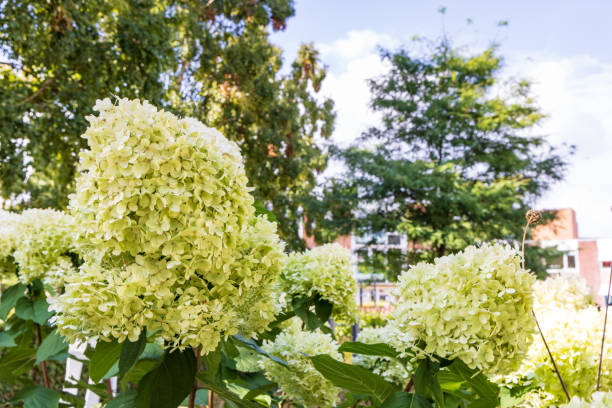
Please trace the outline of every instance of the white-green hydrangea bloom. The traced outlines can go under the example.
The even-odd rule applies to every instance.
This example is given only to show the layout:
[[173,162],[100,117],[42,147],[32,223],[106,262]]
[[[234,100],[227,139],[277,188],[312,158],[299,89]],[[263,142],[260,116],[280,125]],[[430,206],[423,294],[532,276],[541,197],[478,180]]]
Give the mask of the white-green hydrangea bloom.
[[280,333],[273,342],[265,341],[262,348],[269,353],[282,359],[289,364],[289,369],[268,359],[261,360],[267,378],[279,384],[280,389],[293,401],[306,407],[316,407],[325,408],[334,406],[338,400],[339,388],[335,386],[320,373],[315,368],[312,362],[304,354],[311,355],[326,354],[337,360],[342,361],[342,355],[337,350],[339,346],[330,336],[319,331],[312,332],[299,330],[294,327]]
[[[410,379],[412,367],[406,367],[398,361],[387,357],[372,356],[356,354],[353,357],[353,363],[363,367],[383,377],[388,381],[398,385],[403,389]],[[362,329],[359,334],[357,341],[368,344],[389,343],[390,339],[390,329],[386,326],[376,328],[368,327]]]
[[16,266],[13,255],[15,248],[16,227],[18,222],[19,216],[18,214],[3,210],[0,210],[0,279],[5,278],[12,278],[16,276]]
[[280,291],[287,293],[288,297],[301,296],[309,297],[315,294],[319,294],[324,299],[333,304],[333,314],[334,318],[353,320],[357,310],[355,295],[356,282],[353,275],[351,252],[337,243],[317,247],[302,253],[293,253],[288,256],[287,263],[282,273],[280,281]]
[[49,209],[29,209],[24,211],[16,217],[15,228],[13,257],[18,267],[19,280],[23,283],[29,283],[36,279],[42,279],[45,284],[55,288],[61,287],[65,276],[74,272],[72,261],[68,254],[76,251],[76,240],[75,223],[73,217],[60,211]]
[[586,308],[595,305],[595,301],[591,292],[585,281],[582,277],[575,275],[564,275],[557,277],[550,277],[545,280],[537,280],[534,286],[535,301],[534,306],[534,310],[548,309],[557,310],[561,308],[572,310],[577,310]]
[[585,399],[574,397],[572,398],[571,402],[560,406],[559,408],[608,408],[612,407],[612,392],[595,392],[592,396],[588,401]]
[[98,102],[99,117],[89,117],[90,125],[85,134],[91,149],[81,155],[75,195],[71,196],[70,205],[75,217],[85,230],[85,238],[95,246],[77,274],[67,279],[64,294],[51,302],[59,331],[72,341],[98,337],[136,340],[142,329],[157,333],[171,348],[199,347],[203,354],[215,349],[221,338],[240,332],[248,336],[265,330],[277,312],[273,291],[284,261],[283,247],[276,233],[276,225],[255,214],[239,149],[219,133],[192,119],[180,119],[147,103],[122,99],[114,106],[107,100]]
[[[393,332],[390,343],[405,356],[411,350],[417,351],[417,359],[435,355],[447,359],[459,358],[472,368],[480,369],[489,374],[509,372],[516,369],[525,355],[532,340],[534,322],[531,315],[534,277],[521,268],[519,253],[507,245],[495,243],[469,247],[458,254],[437,258],[433,264],[421,263],[412,267],[400,276],[398,286],[394,294],[397,304],[389,324]],[[425,348],[417,349],[418,342],[424,342]]]
[[[540,309],[537,313],[537,317],[558,369],[571,396],[586,398],[595,392],[599,359],[604,315],[593,307],[578,310],[558,308]],[[540,337],[536,334],[536,338],[529,349],[527,357],[523,362],[516,375],[520,377],[531,377],[543,391],[553,396],[553,404],[559,404],[566,401],[566,397],[554,371],[545,347]],[[608,353],[604,353],[601,389],[607,391],[612,390],[612,356]],[[612,327],[608,327],[608,332],[612,331]]]

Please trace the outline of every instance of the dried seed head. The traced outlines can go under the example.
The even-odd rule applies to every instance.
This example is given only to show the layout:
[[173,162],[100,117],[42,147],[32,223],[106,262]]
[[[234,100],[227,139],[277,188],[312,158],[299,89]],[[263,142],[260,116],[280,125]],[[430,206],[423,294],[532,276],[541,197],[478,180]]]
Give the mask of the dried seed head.
[[528,224],[535,224],[539,222],[542,218],[541,212],[538,211],[533,209],[530,209],[526,214],[526,219]]

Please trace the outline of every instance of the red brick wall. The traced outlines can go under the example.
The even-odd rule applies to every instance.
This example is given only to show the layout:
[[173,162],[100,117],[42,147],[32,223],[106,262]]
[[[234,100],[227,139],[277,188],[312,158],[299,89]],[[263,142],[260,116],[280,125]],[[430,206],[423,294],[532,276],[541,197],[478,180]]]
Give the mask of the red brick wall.
[[555,240],[574,239],[578,238],[578,230],[575,212],[572,208],[562,209],[556,210],[556,219],[547,224],[541,225],[537,225],[533,230],[533,237],[535,241],[550,240]]
[[590,288],[598,303],[602,303],[599,294],[598,295],[600,284],[600,269],[598,257],[597,241],[579,241],[579,249],[578,254],[580,274],[586,281]]

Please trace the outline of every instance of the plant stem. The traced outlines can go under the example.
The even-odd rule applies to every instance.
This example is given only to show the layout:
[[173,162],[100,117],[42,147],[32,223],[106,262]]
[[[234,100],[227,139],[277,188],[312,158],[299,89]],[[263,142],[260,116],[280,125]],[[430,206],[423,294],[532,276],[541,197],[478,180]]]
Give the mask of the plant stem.
[[[553,366],[564,392],[568,400],[571,401],[571,398],[567,390],[561,375],[554,360],[553,356],[546,341],[534,311],[532,308],[532,314],[536,323],[539,332]],[[525,241],[528,229],[531,223],[528,217],[527,222],[525,226],[521,245],[522,263],[522,268],[525,269]]]
[[209,408],[213,408],[214,404],[214,392],[211,390],[209,390],[208,395],[208,406]]
[[110,377],[109,379],[106,379],[105,381],[110,397],[111,401],[114,397],[113,396],[113,392],[112,385]]
[[600,388],[600,383],[602,366],[604,349],[604,345],[606,332],[607,322],[608,308],[610,301],[610,292],[612,284],[612,267],[611,265],[609,283],[606,301],[606,305],[605,312],[603,332],[602,336],[600,356],[597,381],[597,392]]
[[[195,404],[195,400],[196,394],[198,387],[198,382],[197,378],[194,378],[194,381],[192,390],[189,397],[188,408],[194,408]],[[195,354],[196,360],[196,373],[199,371],[200,367],[200,360],[201,356],[200,349],[199,347],[193,350]],[[209,404],[210,402],[210,396],[209,398]]]
[[412,387],[414,383],[414,376],[411,376],[410,380],[406,386],[404,390],[404,392],[409,392]]
[[[44,386],[47,388],[50,388],[50,384],[47,369],[46,361],[42,361],[44,362],[41,362],[41,367],[42,369]],[[37,341],[39,348],[43,340],[42,339],[41,328],[39,324],[35,323],[36,330],[37,336]]]
[[571,402],[571,398],[567,390],[563,380],[555,362],[551,352],[540,327],[539,323],[533,310],[532,309],[532,314],[536,323],[538,329],[551,361],[557,376],[559,380],[565,394],[569,402],[570,400]]

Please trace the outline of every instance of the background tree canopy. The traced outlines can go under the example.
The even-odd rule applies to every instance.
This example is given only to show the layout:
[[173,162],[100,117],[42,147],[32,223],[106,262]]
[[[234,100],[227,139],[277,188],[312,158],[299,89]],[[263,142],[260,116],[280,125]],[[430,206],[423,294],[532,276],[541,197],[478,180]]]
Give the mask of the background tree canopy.
[[543,117],[530,93],[530,84],[526,81],[501,81],[502,60],[493,47],[472,55],[454,48],[446,37],[437,43],[425,42],[425,50],[418,54],[404,49],[397,52],[383,51],[382,56],[391,66],[389,73],[370,81],[373,109],[382,114],[382,126],[367,129],[354,146],[335,152],[345,165],[346,171],[325,184],[320,200],[311,202],[308,228],[318,241],[326,241],[351,231],[367,236],[387,232],[405,233],[412,247],[403,255],[397,251],[371,251],[362,258],[364,263],[376,269],[386,268],[391,275],[397,274],[408,264],[458,251],[471,244],[497,239],[520,240],[529,204],[563,176],[567,164],[565,152],[550,144],[534,129]]
[[268,29],[281,30],[294,12],[292,0],[216,1],[93,0],[88,2],[7,0],[3,2],[0,15],[0,175],[2,196],[14,207],[65,207],[72,188],[78,151],[86,146],[80,136],[87,126],[85,117],[91,114],[95,100],[109,96],[147,99],[157,106],[185,116],[194,116],[240,144],[256,199],[265,203],[276,215],[283,238],[295,249],[303,244],[297,233],[302,214],[300,208],[315,184],[315,175],[326,167],[326,153],[315,144],[315,138],[326,138],[332,133],[334,117],[332,100],[314,97],[326,73],[312,45],[303,45],[288,74],[281,74],[281,51],[268,41]]

